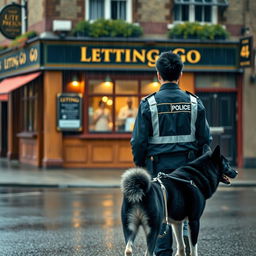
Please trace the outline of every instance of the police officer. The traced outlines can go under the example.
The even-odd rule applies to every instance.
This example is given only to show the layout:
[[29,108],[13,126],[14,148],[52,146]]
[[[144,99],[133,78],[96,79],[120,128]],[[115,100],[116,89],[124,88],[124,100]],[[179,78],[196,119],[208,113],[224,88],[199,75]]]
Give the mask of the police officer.
[[[132,151],[135,165],[146,168],[155,177],[159,171],[169,173],[181,166],[194,159],[204,144],[210,144],[211,138],[209,127],[206,118],[205,108],[199,98],[191,93],[182,91],[179,87],[178,83],[182,75],[183,64],[179,55],[169,52],[163,52],[159,57],[156,63],[157,76],[161,86],[159,91],[148,96],[143,99],[140,104],[131,140]],[[155,251],[156,256],[168,256],[172,255],[172,241],[171,228],[163,225],[162,230],[168,229],[167,234],[158,239]]]

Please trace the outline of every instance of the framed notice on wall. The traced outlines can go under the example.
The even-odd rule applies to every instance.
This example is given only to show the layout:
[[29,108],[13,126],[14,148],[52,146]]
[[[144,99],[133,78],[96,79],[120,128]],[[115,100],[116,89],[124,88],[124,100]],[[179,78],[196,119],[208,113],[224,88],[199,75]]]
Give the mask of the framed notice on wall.
[[60,131],[81,131],[82,129],[82,94],[72,93],[61,93],[57,95],[57,130]]

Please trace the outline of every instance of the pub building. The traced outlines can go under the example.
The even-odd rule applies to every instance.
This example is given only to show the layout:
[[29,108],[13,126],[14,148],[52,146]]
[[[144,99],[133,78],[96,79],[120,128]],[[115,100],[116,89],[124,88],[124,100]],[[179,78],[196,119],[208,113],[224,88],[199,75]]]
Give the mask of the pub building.
[[[180,85],[182,89],[197,94],[203,101],[207,109],[208,119],[214,139],[214,144],[219,144],[224,154],[229,158],[233,165],[242,166],[242,89],[243,73],[239,66],[239,42],[229,41],[208,41],[197,43],[187,40],[179,41],[175,40],[147,39],[88,39],[84,40],[70,37],[62,38],[49,38],[40,36],[31,40],[22,48],[3,52],[0,56],[0,109],[1,127],[0,148],[1,156],[11,159],[18,159],[19,162],[41,167],[92,168],[127,168],[133,165],[130,143],[131,133],[140,100],[145,96],[159,90],[160,86],[156,78],[155,62],[159,54],[164,51],[171,51],[180,54],[185,66]],[[133,109],[130,115],[125,114],[128,103]]]

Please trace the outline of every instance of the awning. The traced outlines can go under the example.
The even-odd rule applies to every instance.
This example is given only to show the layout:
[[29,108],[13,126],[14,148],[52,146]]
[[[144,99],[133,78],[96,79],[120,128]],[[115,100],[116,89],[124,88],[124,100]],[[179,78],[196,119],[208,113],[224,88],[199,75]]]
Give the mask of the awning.
[[1,94],[0,97],[0,101],[8,101],[8,94]]
[[38,77],[40,76],[41,72],[35,72],[37,73],[33,73],[26,75],[19,76],[11,78],[7,78],[0,82],[0,100],[7,100],[8,98],[8,93],[32,81]]

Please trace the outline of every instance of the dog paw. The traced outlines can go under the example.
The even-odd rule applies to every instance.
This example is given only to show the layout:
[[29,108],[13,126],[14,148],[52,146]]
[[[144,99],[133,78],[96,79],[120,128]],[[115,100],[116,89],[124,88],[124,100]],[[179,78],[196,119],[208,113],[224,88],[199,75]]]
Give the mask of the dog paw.
[[186,256],[185,249],[180,249],[182,250],[178,250],[175,255],[176,256]]
[[126,249],[125,252],[124,256],[132,256],[133,254],[132,255],[132,250],[130,249]]

